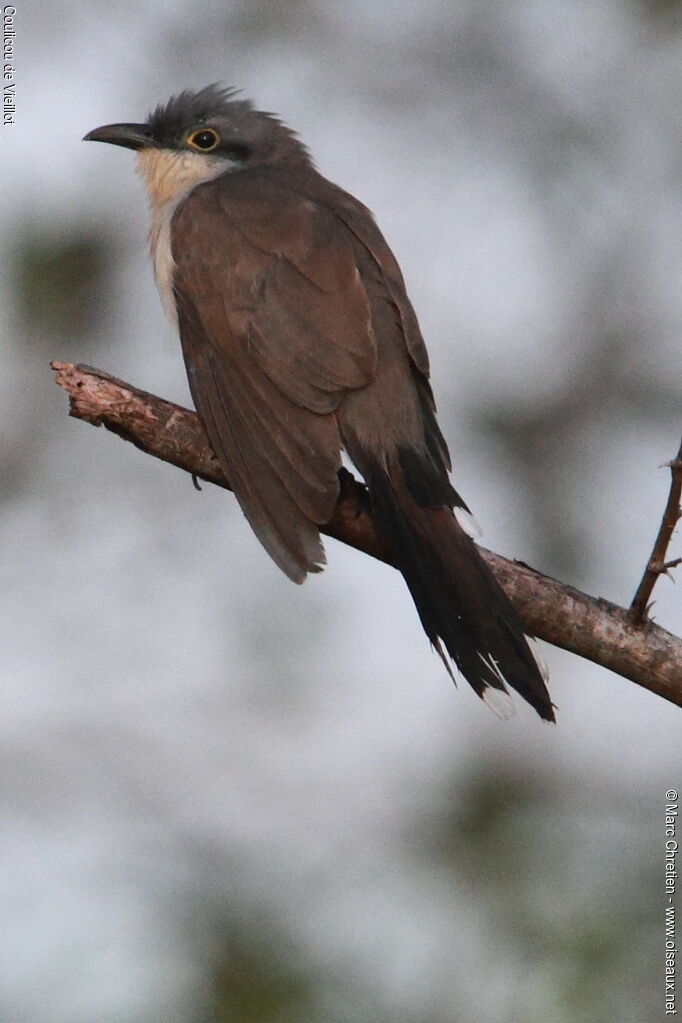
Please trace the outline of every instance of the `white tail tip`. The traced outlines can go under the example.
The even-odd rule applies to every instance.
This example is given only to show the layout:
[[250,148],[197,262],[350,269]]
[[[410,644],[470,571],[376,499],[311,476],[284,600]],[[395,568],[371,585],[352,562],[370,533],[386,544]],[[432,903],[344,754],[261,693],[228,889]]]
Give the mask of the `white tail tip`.
[[482,538],[483,532],[479,524],[473,515],[468,511],[462,507],[456,506],[453,510],[454,516],[460,527],[467,535],[473,539]]
[[515,708],[512,700],[509,694],[498,689],[487,687],[481,695],[484,702],[500,720],[509,720],[515,713]]
[[549,680],[549,669],[539,642],[536,637],[526,635],[525,638],[535,659],[543,679],[546,684]]
[[[490,653],[484,654],[479,651],[478,656],[485,666],[498,681],[504,686],[508,684],[506,679],[501,670],[497,662]],[[489,679],[482,679],[486,684],[490,684]]]

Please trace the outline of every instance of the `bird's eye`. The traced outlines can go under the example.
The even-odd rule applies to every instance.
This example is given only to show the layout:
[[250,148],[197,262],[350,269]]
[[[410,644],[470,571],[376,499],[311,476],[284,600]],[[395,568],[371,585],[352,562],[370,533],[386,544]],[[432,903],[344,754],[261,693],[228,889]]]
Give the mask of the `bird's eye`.
[[197,149],[204,152],[208,152],[216,148],[220,141],[218,134],[213,129],[207,128],[203,128],[192,133],[187,139],[187,144],[193,148]]

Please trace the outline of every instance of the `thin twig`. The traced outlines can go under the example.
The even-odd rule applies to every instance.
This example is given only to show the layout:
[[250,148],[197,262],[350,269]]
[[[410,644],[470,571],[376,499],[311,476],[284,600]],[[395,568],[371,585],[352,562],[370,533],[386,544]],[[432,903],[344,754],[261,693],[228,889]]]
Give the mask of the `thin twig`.
[[641,624],[647,619],[650,604],[650,599],[654,586],[660,575],[665,574],[682,563],[682,558],[666,560],[667,550],[677,523],[682,516],[681,504],[682,492],[682,442],[676,456],[667,466],[671,468],[671,485],[665,509],[652,552],[640,583],[628,612],[629,620],[634,624]]
[[[647,620],[641,627],[630,622],[626,609],[586,594],[485,549],[479,548],[532,634],[605,667],[682,707],[682,640]],[[115,432],[149,454],[162,459],[199,478],[229,489],[196,413],[149,394],[91,367],[54,362],[51,367],[57,372],[57,382],[70,395],[70,415]],[[391,565],[391,549],[373,517],[365,487],[344,469],[340,474],[341,492],[331,520],[321,531]]]

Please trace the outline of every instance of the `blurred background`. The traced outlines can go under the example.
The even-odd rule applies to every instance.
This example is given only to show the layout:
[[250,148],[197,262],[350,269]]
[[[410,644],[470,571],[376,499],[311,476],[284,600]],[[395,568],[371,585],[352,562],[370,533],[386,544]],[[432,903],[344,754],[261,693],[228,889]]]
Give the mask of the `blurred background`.
[[[361,1023],[645,1021],[663,1018],[663,809],[666,790],[682,783],[678,710],[635,685],[546,645],[559,724],[545,727],[524,704],[511,722],[498,722],[464,684],[455,690],[427,644],[406,590],[395,572],[329,540],[327,571],[296,589],[280,575],[254,540],[232,497],[149,458],[111,435],[67,418],[66,396],[54,386],[48,360],[85,361],[170,399],[190,404],[178,342],[163,318],[146,252],[147,212],[130,152],[80,143],[85,132],[104,122],[138,120],[172,92],[218,80],[237,87],[299,131],[323,173],[370,205],[398,257],[428,342],[441,421],[455,461],[454,480],[483,526],[486,545],[620,604],[631,600],[660,520],[682,423],[682,269],[680,227],[682,3],[666,0],[423,0],[418,4],[324,0],[52,4],[16,2],[16,124],[1,131],[4,349],[1,370],[2,649],[0,902],[2,909],[0,1019],[25,1023]],[[680,634],[682,621],[679,586],[663,578],[655,589],[657,622]]]

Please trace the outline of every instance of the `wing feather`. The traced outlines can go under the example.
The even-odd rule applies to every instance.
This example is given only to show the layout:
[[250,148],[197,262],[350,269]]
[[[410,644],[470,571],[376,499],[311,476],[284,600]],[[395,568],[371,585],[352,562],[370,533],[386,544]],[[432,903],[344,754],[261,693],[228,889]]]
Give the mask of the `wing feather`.
[[[302,582],[308,572],[317,572],[326,561],[317,526],[307,517],[273,468],[273,460],[277,458],[274,446],[264,454],[254,442],[250,430],[254,422],[247,402],[236,398],[239,378],[228,379],[216,362],[208,361],[196,377],[193,394],[216,454],[228,477],[245,515],[262,545],[282,570],[295,582]],[[332,508],[335,497],[331,497]]]
[[294,195],[255,198],[226,176],[196,189],[177,210],[172,221],[172,246],[175,265],[174,286],[182,344],[193,398],[218,458],[257,537],[279,566],[293,579],[301,582],[307,572],[318,570],[325,560],[318,527],[330,518],[338,493],[341,441],[334,413],[347,390],[367,385],[376,369],[376,351],[368,301],[346,232],[327,211]]
[[338,216],[366,250],[370,253],[380,271],[385,286],[398,312],[406,347],[418,371],[428,380],[430,367],[428,354],[414,309],[409,299],[399,264],[377,225],[370,210],[352,196],[335,188],[335,206]]

